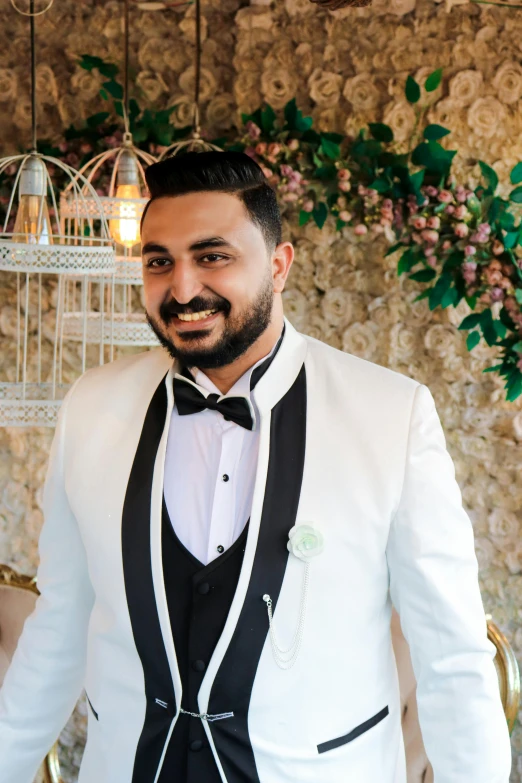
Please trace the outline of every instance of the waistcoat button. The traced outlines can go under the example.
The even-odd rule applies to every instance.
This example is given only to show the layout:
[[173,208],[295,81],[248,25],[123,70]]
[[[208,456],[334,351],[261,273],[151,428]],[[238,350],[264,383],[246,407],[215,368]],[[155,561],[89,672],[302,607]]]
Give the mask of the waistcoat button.
[[229,475],[227,474],[223,474],[222,479],[223,482],[228,482],[229,480]]
[[209,583],[205,582],[204,582],[199,585],[197,589],[198,593],[202,595],[206,595],[210,591],[210,587]]
[[217,548],[217,552],[221,554],[222,553],[224,552],[224,546],[222,545],[218,545]]
[[189,746],[191,751],[199,751],[203,748],[204,744],[202,740],[195,740],[191,741]]
[[198,672],[202,672],[206,670],[206,665],[204,661],[200,660],[196,660],[192,661],[192,669]]

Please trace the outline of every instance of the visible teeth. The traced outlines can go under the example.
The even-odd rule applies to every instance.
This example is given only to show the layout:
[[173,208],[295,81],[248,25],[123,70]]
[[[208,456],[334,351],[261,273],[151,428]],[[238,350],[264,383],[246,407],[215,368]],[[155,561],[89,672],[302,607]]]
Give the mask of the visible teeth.
[[195,321],[203,319],[218,311],[216,310],[208,310],[195,313],[179,313],[178,318],[183,321]]

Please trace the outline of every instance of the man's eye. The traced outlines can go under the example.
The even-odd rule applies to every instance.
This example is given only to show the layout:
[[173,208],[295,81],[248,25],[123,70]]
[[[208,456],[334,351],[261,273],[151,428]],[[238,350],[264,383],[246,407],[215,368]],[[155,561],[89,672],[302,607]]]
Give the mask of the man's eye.
[[216,261],[214,260],[219,260],[225,258],[225,256],[218,254],[210,253],[200,258],[201,261],[207,259],[212,263]]
[[164,258],[154,258],[149,260],[146,264],[148,268],[157,268],[162,267],[168,264],[170,264],[170,259]]

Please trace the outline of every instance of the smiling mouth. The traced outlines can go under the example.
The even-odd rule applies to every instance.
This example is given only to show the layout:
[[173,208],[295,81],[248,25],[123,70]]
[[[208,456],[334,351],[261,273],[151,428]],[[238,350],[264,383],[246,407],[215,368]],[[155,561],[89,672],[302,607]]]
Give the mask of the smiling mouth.
[[175,314],[175,317],[184,322],[189,322],[202,320],[218,312],[218,309],[214,309],[212,310],[208,310],[192,313],[181,313]]

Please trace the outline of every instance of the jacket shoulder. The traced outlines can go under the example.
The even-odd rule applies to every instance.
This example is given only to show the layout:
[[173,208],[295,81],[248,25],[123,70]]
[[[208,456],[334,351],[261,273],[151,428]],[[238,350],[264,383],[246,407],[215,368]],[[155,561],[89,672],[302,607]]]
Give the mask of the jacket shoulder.
[[383,394],[389,394],[390,391],[411,397],[421,384],[413,379],[398,372],[332,347],[314,338],[303,335],[308,345],[308,355],[318,371],[328,375],[335,374],[340,380],[362,392],[369,386],[375,389],[382,389]]

